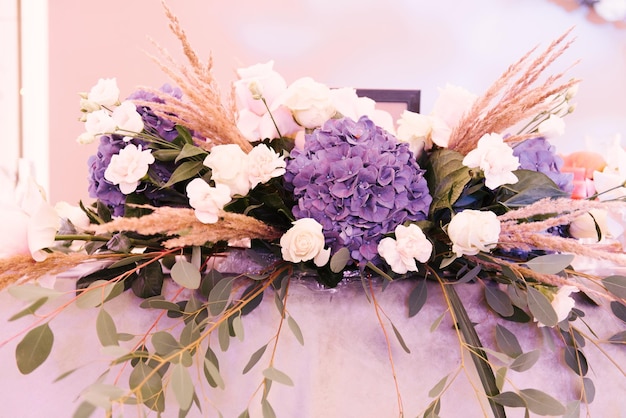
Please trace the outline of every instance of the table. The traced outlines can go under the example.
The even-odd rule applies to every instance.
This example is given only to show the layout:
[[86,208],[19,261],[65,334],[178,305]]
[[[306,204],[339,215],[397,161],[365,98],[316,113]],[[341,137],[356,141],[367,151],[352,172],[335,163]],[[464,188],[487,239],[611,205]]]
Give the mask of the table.
[[[399,409],[387,344],[373,305],[367,299],[360,283],[345,284],[334,290],[319,290],[307,283],[293,282],[290,288],[287,309],[302,329],[304,340],[303,347],[285,326],[281,334],[274,366],[288,375],[294,382],[294,387],[273,383],[268,399],[279,417],[398,417]],[[442,398],[440,417],[471,417],[492,416],[488,406],[476,392],[483,393],[468,354],[461,356],[457,337],[447,314],[433,333],[430,328],[446,310],[439,285],[433,282],[428,285],[428,303],[414,318],[407,318],[406,295],[415,282],[394,282],[382,292],[379,287],[375,294],[379,305],[401,334],[411,353],[407,354],[397,341],[388,320],[382,319],[388,335],[405,417],[421,416],[432,399],[427,394],[445,375],[457,372],[462,361],[464,365]],[[2,400],[0,417],[71,417],[78,404],[76,399],[82,389],[97,379],[107,365],[95,332],[97,309],[81,310],[73,306],[51,324],[55,337],[55,348],[45,364],[26,377],[17,370],[14,359],[15,340],[0,349],[0,391]],[[225,382],[225,389],[198,390],[198,395],[204,403],[202,413],[193,407],[188,417],[215,417],[219,408],[224,418],[237,417],[250,401],[250,417],[262,417],[259,396],[250,400],[262,379],[261,371],[269,364],[269,349],[256,367],[245,375],[241,373],[251,354],[270,340],[276,332],[279,316],[272,297],[266,296],[262,304],[243,321],[246,336],[242,342],[233,337],[229,351],[221,352],[216,348]],[[542,348],[541,358],[530,370],[523,373],[509,372],[510,383],[506,387],[542,389],[559,400],[574,400],[581,381],[564,365],[561,352],[541,330],[498,319],[484,307],[480,285],[466,284],[456,287],[486,347],[494,348],[494,327],[498,322],[515,333],[525,351]],[[626,417],[626,378],[599,349],[588,343],[585,352],[596,389],[596,398],[588,409],[591,417]],[[138,298],[127,292],[106,304],[108,312],[114,316],[120,332],[139,332],[148,328],[159,312],[138,308]],[[30,318],[7,322],[9,317],[26,306],[3,291],[0,295],[0,342],[27,326]],[[625,325],[605,310],[589,308],[585,319],[601,339],[625,329]],[[602,350],[624,369],[626,365],[626,347],[612,344],[601,344]],[[170,395],[171,404],[167,405],[164,417],[178,417],[178,409]],[[55,378],[77,365],[83,366],[67,378],[54,383]],[[507,408],[507,417],[523,417],[523,408]],[[58,279],[56,287],[72,289],[72,279]],[[134,406],[127,406],[124,417],[140,416]],[[170,319],[160,327],[175,324]],[[94,416],[104,416],[101,409]]]

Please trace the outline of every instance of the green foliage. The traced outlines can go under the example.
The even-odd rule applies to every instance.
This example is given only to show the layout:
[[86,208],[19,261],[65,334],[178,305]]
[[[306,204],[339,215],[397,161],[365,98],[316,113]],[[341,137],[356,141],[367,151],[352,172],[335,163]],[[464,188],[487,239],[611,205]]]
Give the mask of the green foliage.
[[28,332],[16,347],[16,361],[19,371],[23,374],[29,374],[39,367],[48,357],[51,352],[54,340],[54,336],[48,324],[46,323],[34,328]]

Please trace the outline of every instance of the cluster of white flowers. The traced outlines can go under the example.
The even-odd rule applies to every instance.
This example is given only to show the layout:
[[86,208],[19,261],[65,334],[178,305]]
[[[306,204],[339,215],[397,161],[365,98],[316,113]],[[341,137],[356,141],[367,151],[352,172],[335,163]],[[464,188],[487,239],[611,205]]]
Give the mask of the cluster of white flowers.
[[195,209],[196,216],[202,223],[213,223],[218,221],[218,212],[236,195],[245,196],[248,192],[259,184],[267,183],[273,178],[281,176],[285,173],[286,162],[283,157],[264,144],[257,145],[247,154],[237,145],[233,144],[215,145],[204,161],[204,165],[212,170],[211,180],[215,183],[214,188],[201,179],[195,179],[187,185],[186,191],[190,201],[190,205]]
[[87,93],[82,93],[80,102],[81,110],[84,114],[82,120],[85,124],[85,132],[78,136],[77,141],[82,144],[92,143],[99,136],[109,134],[118,134],[124,136],[125,140],[129,140],[134,136],[142,131],[144,127],[143,121],[134,104],[130,101],[124,101],[120,103],[119,98],[120,91],[114,78],[109,79],[99,79],[98,83]]
[[592,6],[596,13],[602,18],[610,22],[617,22],[621,21],[626,20],[626,0],[597,0],[592,3]]
[[333,89],[308,77],[301,78],[288,85],[282,76],[273,69],[273,61],[263,64],[258,64],[238,70],[239,79],[234,84],[238,115],[237,126],[246,138],[252,142],[270,138],[277,138],[279,134],[285,137],[295,137],[301,135],[305,129],[313,129],[319,127],[327,120],[338,115],[349,117],[356,120],[365,115],[377,124],[390,132],[395,132],[392,116],[388,113],[375,107],[376,103],[371,99],[357,96],[355,88]]

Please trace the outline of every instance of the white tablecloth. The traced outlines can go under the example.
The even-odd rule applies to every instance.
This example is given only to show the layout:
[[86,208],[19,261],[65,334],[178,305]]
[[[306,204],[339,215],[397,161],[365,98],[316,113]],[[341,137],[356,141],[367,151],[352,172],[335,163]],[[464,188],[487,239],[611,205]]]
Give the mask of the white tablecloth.
[[[302,347],[285,326],[281,334],[274,366],[293,379],[295,387],[272,384],[269,399],[278,417],[318,418],[323,417],[398,417],[399,407],[386,342],[372,304],[368,302],[359,283],[348,285],[336,290],[315,290],[311,286],[295,283],[290,288],[287,309],[300,326],[306,343]],[[465,365],[442,398],[440,417],[471,417],[492,416],[483,397],[476,395],[483,392],[468,355],[461,359],[458,340],[448,314],[434,333],[429,328],[446,309],[439,286],[432,282],[427,305],[416,317],[407,318],[406,296],[411,284],[399,282],[391,285],[382,293],[377,289],[376,297],[385,313],[399,330],[411,352],[406,354],[397,342],[388,320],[383,319],[390,342],[405,417],[421,416],[431,401],[427,393],[444,376],[455,373],[463,360]],[[95,328],[97,309],[85,310],[72,307],[50,324],[55,336],[55,347],[47,362],[30,375],[22,376],[15,366],[14,353],[18,338],[0,349],[0,417],[71,417],[78,404],[77,398],[81,390],[96,380],[106,366],[106,357],[101,354]],[[198,395],[203,403],[202,413],[193,407],[189,417],[215,417],[217,408],[225,418],[237,417],[249,403],[252,417],[261,417],[259,395],[253,396],[262,379],[261,372],[269,363],[269,348],[257,366],[245,376],[241,372],[253,352],[269,341],[276,332],[279,316],[272,297],[266,297],[260,307],[244,318],[245,336],[243,343],[233,337],[228,352],[220,352],[214,338],[226,389],[198,389]],[[468,284],[457,287],[485,346],[494,348],[494,323],[501,323],[516,334],[525,352],[542,347],[542,356],[532,369],[523,373],[509,371],[507,389],[538,388],[561,400],[570,401],[578,397],[580,379],[563,364],[561,349],[552,349],[549,339],[536,328],[499,320],[485,309],[480,286]],[[596,398],[589,408],[591,416],[599,418],[626,417],[626,379],[599,349],[588,343],[584,351],[591,367],[588,376],[592,378],[596,387]],[[139,300],[128,292],[106,304],[107,311],[115,317],[119,332],[139,333],[150,326],[160,311],[138,309]],[[0,294],[0,341],[4,341],[27,326],[32,318],[9,322],[8,318],[27,305],[14,299],[5,291]],[[585,319],[602,340],[626,327],[622,322],[602,309],[586,308],[588,315]],[[624,369],[626,365],[626,347],[602,343],[602,350]],[[177,405],[169,402],[164,417],[178,417]],[[77,366],[84,366],[67,378],[54,382],[59,375]],[[523,417],[522,409],[506,408],[509,417]],[[123,416],[140,416],[134,407],[127,407]],[[157,329],[165,329],[176,322],[170,319],[161,323]],[[72,288],[68,279],[59,279],[58,285]],[[104,416],[100,408],[95,416]]]

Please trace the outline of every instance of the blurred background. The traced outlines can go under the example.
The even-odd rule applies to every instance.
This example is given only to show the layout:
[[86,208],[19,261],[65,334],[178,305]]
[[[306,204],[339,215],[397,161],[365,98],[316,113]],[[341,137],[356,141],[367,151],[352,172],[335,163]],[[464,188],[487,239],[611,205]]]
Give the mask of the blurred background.
[[[610,22],[577,0],[492,0],[460,1],[390,0],[234,0],[168,0],[168,5],[177,16],[201,59],[213,57],[215,75],[226,94],[238,68],[274,59],[274,67],[289,82],[306,75],[333,87],[421,89],[421,113],[429,113],[440,89],[450,82],[480,95],[507,67],[536,45],[542,49],[572,26],[575,42],[553,67],[552,73],[568,69],[565,77],[583,79],[574,102],[578,105],[574,113],[566,117],[566,134],[554,143],[562,154],[585,148],[600,151],[615,134],[626,134],[626,21]],[[75,139],[84,129],[79,119],[79,92],[87,91],[101,78],[116,77],[124,99],[140,86],[159,87],[168,80],[148,54],[158,54],[151,40],[167,49],[177,60],[183,57],[177,40],[169,31],[160,0],[110,0],[103,2],[72,0],[1,0],[0,5],[0,47],[5,58],[0,62],[0,122],[3,129],[0,169],[14,170],[19,156],[33,162],[38,182],[47,190],[50,202],[87,200],[87,158],[96,152],[97,144],[79,145]]]

